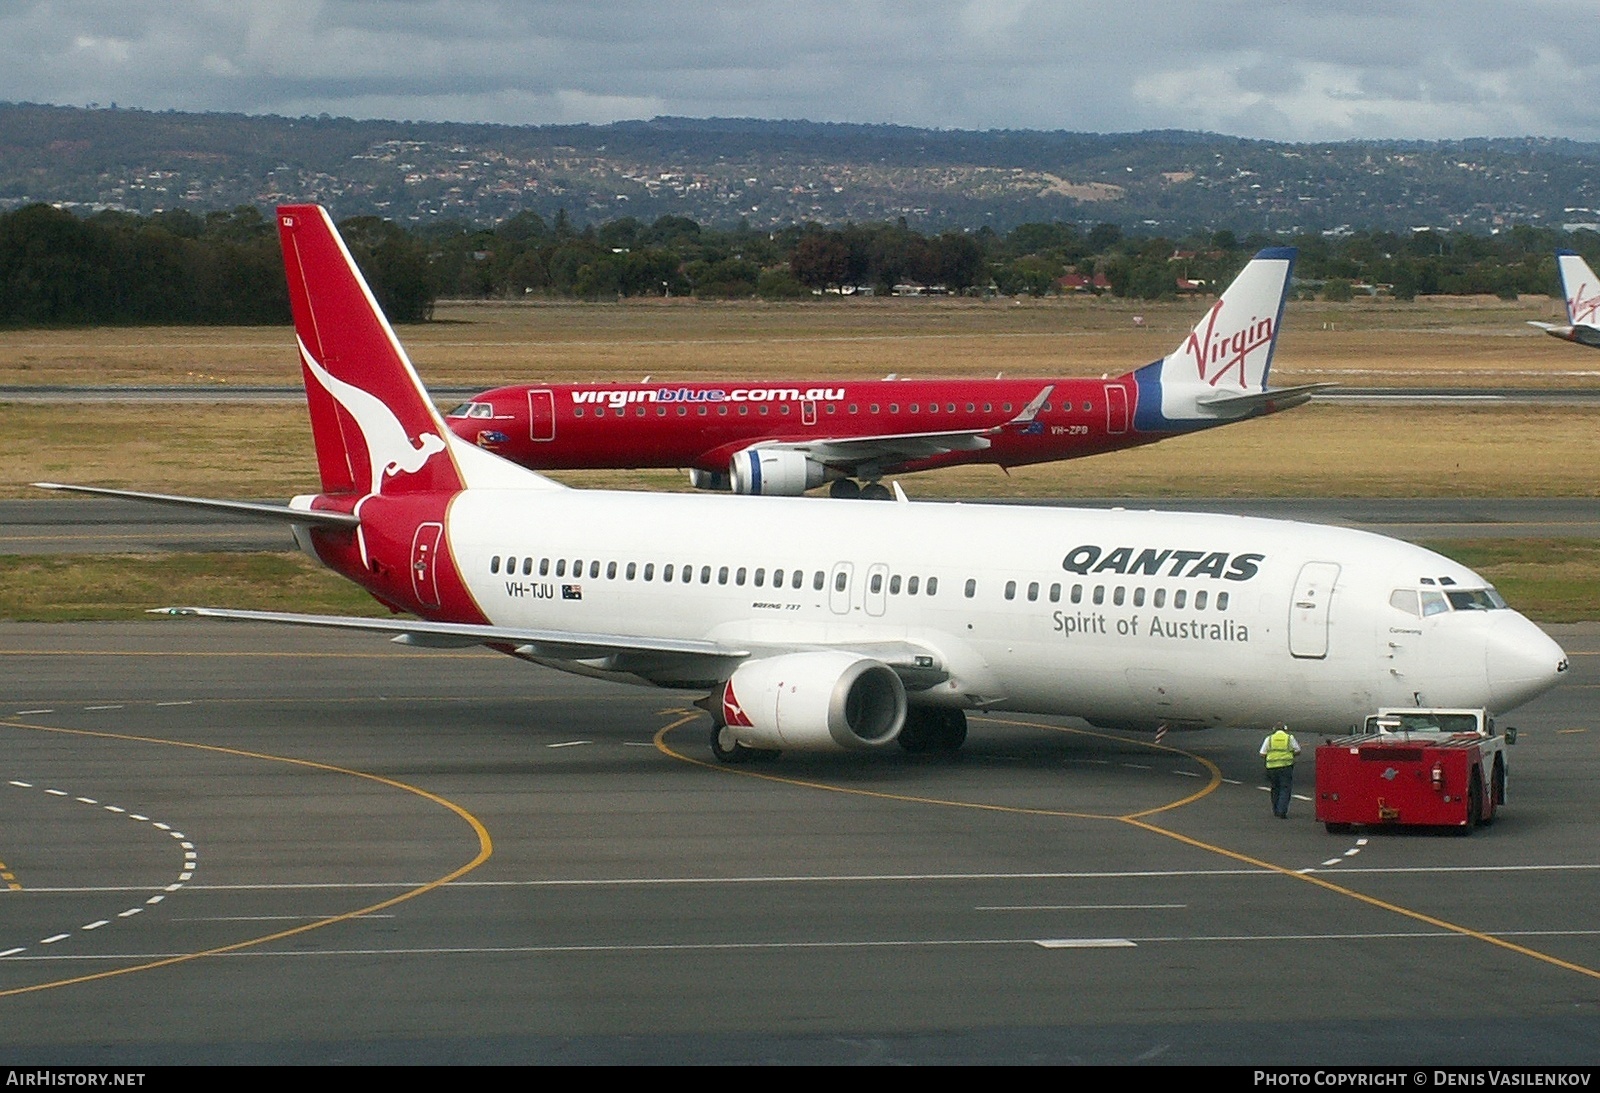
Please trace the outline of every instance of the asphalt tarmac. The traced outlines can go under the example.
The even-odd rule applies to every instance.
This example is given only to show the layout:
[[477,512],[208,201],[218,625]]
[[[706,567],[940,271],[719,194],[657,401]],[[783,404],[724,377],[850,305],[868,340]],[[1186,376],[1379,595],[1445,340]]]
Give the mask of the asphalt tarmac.
[[1253,734],[1224,730],[1151,736],[1100,732],[1072,720],[978,717],[961,756],[785,756],[773,764],[721,768],[709,759],[706,719],[677,695],[587,682],[477,651],[420,652],[367,637],[174,619],[133,624],[0,625],[0,1011],[7,1064],[258,1062],[585,1062],[1593,1064],[1600,1041],[1600,929],[1593,912],[1599,874],[1600,626],[1551,627],[1575,663],[1566,685],[1516,713],[1509,804],[1494,825],[1465,838],[1425,833],[1330,835],[1312,820],[1310,762],[1302,759],[1291,820],[1271,817]]

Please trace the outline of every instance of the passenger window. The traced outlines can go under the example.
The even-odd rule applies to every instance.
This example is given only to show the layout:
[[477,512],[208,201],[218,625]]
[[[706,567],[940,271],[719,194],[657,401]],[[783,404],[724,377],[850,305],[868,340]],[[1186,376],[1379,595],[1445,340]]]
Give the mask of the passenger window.
[[1143,607],[1145,600],[1145,589],[1142,587],[1136,587],[1133,591],[1132,602],[1134,607]]
[[869,590],[872,594],[876,594],[882,591],[883,585],[882,573],[873,573],[869,582]]
[[797,590],[801,589],[803,586],[804,575],[802,570],[797,569],[792,572],[792,589]]
[[653,580],[654,572],[655,568],[654,563],[646,563],[643,570],[643,580],[648,582]]
[[1039,582],[1030,582],[1027,591],[1027,598],[1029,602],[1037,602],[1040,586]]
[[835,591],[842,592],[847,588],[848,576],[844,570],[840,570],[836,575],[834,583],[834,587]]
[[1117,586],[1113,591],[1113,604],[1120,607],[1124,604],[1125,590],[1124,586]]
[[1207,605],[1208,595],[1207,591],[1202,590],[1197,592],[1195,598],[1195,609],[1198,611],[1204,611]]
[[1094,605],[1102,605],[1104,602],[1105,587],[1098,585],[1094,587],[1092,601]]
[[907,595],[914,595],[918,593],[919,577],[913,576],[908,579],[907,586]]
[[668,563],[662,568],[662,577],[663,581],[669,582],[673,580],[674,574],[674,564]]
[[1070,601],[1073,604],[1080,604],[1082,601],[1083,586],[1075,583],[1071,590]]
[[539,576],[548,576],[550,572],[550,560],[547,558],[541,558],[539,564]]
[[1187,591],[1183,589],[1178,589],[1174,595],[1173,604],[1175,609],[1181,609],[1185,607],[1187,596]]
[[[782,568],[774,569],[772,586],[780,590],[784,585],[784,581],[785,571]],[[758,569],[758,584],[759,582],[760,573]]]
[[739,567],[735,573],[735,586],[743,586],[746,581],[747,571],[745,567]]
[[[932,596],[937,593],[938,581],[938,577],[929,577],[926,584],[925,595]],[[913,587],[912,592],[916,590]]]
[[1153,600],[1153,607],[1159,609],[1165,607],[1166,596],[1166,592],[1164,588],[1159,588],[1154,591]]
[[625,580],[632,581],[636,578],[637,568],[637,563],[629,562],[626,567],[625,574]]
[[1229,593],[1225,592],[1219,592],[1216,598],[1216,611],[1223,612],[1228,609],[1229,599]]
[[532,565],[533,559],[529,556],[524,558],[522,562],[522,572],[525,577],[531,575]]
[[891,577],[889,584],[889,593],[897,596],[901,590],[902,579],[898,574]]
[[492,556],[490,570],[492,574],[498,574],[500,567],[500,556]]
[[764,587],[765,575],[765,569],[764,568],[758,568],[754,571],[753,580],[755,587],[759,588]]
[[819,570],[814,572],[813,583],[814,590],[819,591],[823,590],[825,583],[825,573]]
[[600,563],[597,559],[590,562],[589,575],[590,579],[598,579],[600,571]]
[[1004,596],[1006,600],[1014,600],[1016,591],[1016,583],[1014,580],[1006,581],[1004,588]]
[[965,598],[971,598],[975,597],[976,583],[975,579],[969,579],[965,582],[964,591]]
[[607,564],[606,576],[608,580],[612,580],[616,579],[618,567],[616,561],[612,561]]
[[717,583],[720,585],[727,585],[729,576],[729,567],[723,566],[718,569]]
[[566,568],[566,559],[558,559],[556,565],[555,576],[560,577],[565,576]]
[[[709,584],[711,580],[711,567],[707,565],[701,567],[700,576],[700,583],[705,584]],[[724,568],[724,582],[726,571]],[[689,572],[686,568],[685,573]]]
[[1061,583],[1052,583],[1049,592],[1049,602],[1056,603],[1060,602],[1062,588]]

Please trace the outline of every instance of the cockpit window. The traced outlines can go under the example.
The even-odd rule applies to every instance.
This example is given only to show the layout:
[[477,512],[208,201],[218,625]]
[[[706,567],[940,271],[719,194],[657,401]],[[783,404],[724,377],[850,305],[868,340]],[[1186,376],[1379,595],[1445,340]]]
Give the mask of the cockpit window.
[[493,403],[479,403],[470,401],[459,405],[448,412],[445,416],[449,418],[493,418]]
[[1469,590],[1451,590],[1445,593],[1452,607],[1457,611],[1502,609],[1507,607],[1506,601],[1492,588]]
[[1420,616],[1418,593],[1414,590],[1408,589],[1397,589],[1392,592],[1389,601],[1391,606],[1404,613],[1414,616]]
[[1420,594],[1423,616],[1426,617],[1450,611],[1450,607],[1443,593],[1431,590],[1423,590]]
[[465,418],[470,416],[470,412],[473,408],[475,404],[469,401],[461,404],[450,410],[444,415],[448,418]]

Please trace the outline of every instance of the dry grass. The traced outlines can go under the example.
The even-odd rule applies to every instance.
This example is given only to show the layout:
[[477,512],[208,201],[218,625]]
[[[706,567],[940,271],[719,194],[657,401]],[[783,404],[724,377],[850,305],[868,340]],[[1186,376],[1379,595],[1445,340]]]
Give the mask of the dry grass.
[[[863,300],[775,304],[638,301],[621,304],[539,303],[442,303],[435,322],[398,329],[426,381],[438,385],[492,386],[517,381],[720,377],[737,374],[824,378],[905,375],[1094,375],[1123,372],[1165,355],[1203,312],[1206,301],[1146,302],[1066,297],[1039,301]],[[1520,385],[1580,382],[1600,365],[1593,353],[1549,338],[1524,325],[1527,319],[1554,319],[1557,307],[1543,296],[1512,303],[1484,298],[1437,298],[1408,303],[1364,299],[1345,304],[1290,303],[1274,368],[1278,383],[1330,378],[1358,385],[1479,384],[1508,380]],[[0,384],[282,384],[299,382],[290,330],[268,328],[131,328],[0,332]]]
[[[912,475],[902,482],[914,497],[1059,496],[1593,496],[1600,491],[1600,434],[1591,412],[1583,408],[1476,405],[1384,408],[1318,405],[1124,452],[1003,472],[991,465]],[[41,496],[24,484],[47,480],[224,497],[279,498],[317,490],[316,469],[304,407],[287,404],[89,404],[0,404],[0,458],[9,471],[0,496]],[[564,472],[553,476],[576,485],[660,489],[688,488],[680,472]]]
[[63,621],[143,618],[151,607],[195,605],[250,609],[386,616],[390,613],[362,590],[297,553],[208,553],[198,554],[79,556],[66,557],[0,556],[0,621]]

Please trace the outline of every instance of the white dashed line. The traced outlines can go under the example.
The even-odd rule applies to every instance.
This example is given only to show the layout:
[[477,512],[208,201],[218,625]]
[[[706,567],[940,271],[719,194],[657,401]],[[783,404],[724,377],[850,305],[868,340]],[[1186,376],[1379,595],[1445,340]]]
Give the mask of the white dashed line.
[[1081,939],[1041,939],[1034,942],[1037,946],[1047,949],[1125,948],[1136,947],[1136,943],[1128,939],[1120,938],[1085,938]]
[[100,705],[84,707],[85,711],[96,711],[119,710],[125,707],[121,705]]
[[[177,881],[165,886],[162,894],[153,895],[144,901],[144,905],[131,907],[117,913],[115,918],[126,919],[143,912],[147,907],[162,902],[168,894],[178,891],[193,878],[197,865],[197,854],[194,845],[182,831],[174,830],[169,824],[153,821],[150,817],[130,812],[119,806],[100,803],[98,799],[86,796],[78,796],[71,798],[81,804],[92,806],[113,814],[126,816],[136,822],[147,823],[153,828],[165,832],[180,844],[184,855]],[[94,920],[79,927],[80,932],[94,931],[111,924],[112,918]],[[55,934],[40,940],[38,945],[53,945],[74,936],[69,932]],[[0,951],[0,958],[12,956],[26,951],[28,946],[15,946]],[[35,784],[18,779],[11,779],[7,784],[22,789],[35,789]],[[46,788],[41,791],[47,795],[60,798],[72,796],[65,790]],[[117,709],[122,707],[98,707],[104,709]]]
[[545,747],[552,749],[588,745],[594,742],[587,740],[578,740],[549,744]]
[[54,709],[34,709],[18,711],[15,716],[24,716],[55,713]]

